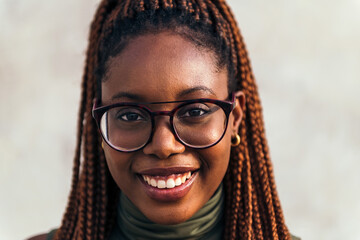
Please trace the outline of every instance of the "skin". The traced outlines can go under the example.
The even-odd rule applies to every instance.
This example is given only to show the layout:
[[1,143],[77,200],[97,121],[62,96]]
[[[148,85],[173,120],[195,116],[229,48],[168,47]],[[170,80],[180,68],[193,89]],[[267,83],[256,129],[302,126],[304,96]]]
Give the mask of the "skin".
[[[185,221],[195,214],[212,196],[222,181],[227,169],[230,156],[231,144],[231,136],[237,132],[242,116],[242,109],[244,105],[244,96],[242,92],[236,92],[236,106],[230,115],[228,127],[224,137],[217,145],[206,149],[192,149],[177,141],[170,128],[169,117],[165,116],[157,117],[155,122],[155,131],[151,142],[142,149],[131,153],[119,152],[111,148],[104,142],[104,150],[108,166],[115,181],[121,190],[146,217],[155,223],[164,224],[177,224]],[[213,53],[207,50],[197,48],[192,42],[170,32],[144,35],[132,39],[119,55],[110,59],[108,65],[107,78],[102,84],[102,104],[106,105],[117,102],[149,102],[172,101],[203,98],[226,100],[228,96],[227,84],[228,80],[226,69],[217,69]],[[173,201],[156,201],[147,195],[137,173],[146,170],[156,168],[185,167],[199,168],[198,174],[189,192],[179,200]],[[159,111],[171,110],[177,104],[152,105],[152,110]]]

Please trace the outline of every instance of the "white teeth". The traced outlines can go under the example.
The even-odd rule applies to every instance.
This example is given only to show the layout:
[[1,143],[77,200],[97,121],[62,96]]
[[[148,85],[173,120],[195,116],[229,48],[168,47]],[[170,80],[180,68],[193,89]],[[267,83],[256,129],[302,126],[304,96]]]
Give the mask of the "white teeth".
[[167,188],[174,188],[175,186],[175,181],[171,178],[167,180],[166,185]]
[[183,184],[186,180],[186,176],[185,175],[181,177],[181,180]]
[[[189,172],[182,174],[173,174],[169,176],[165,177],[167,176],[159,177],[161,176],[154,176],[154,177],[143,175],[142,176],[145,182],[149,185],[153,187],[156,187],[160,189],[168,188],[170,189],[181,185],[186,182],[187,179],[191,178],[192,174],[190,171]],[[177,175],[179,176],[175,178],[175,175]]]
[[164,180],[159,180],[157,185],[159,185],[157,187],[161,189],[166,187],[166,184]]
[[156,187],[157,187],[157,183],[155,179],[151,179],[150,184],[151,186]]
[[182,183],[181,178],[179,177],[177,178],[176,178],[175,182],[175,186],[180,186]]

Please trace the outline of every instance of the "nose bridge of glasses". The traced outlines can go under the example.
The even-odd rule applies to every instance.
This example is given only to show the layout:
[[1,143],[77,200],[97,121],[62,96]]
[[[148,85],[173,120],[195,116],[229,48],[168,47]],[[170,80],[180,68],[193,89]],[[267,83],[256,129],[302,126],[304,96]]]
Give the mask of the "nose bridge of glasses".
[[[159,139],[158,136],[160,136],[160,139],[165,140],[164,136],[170,134],[176,139],[178,138],[175,132],[172,123],[173,125],[172,115],[172,111],[155,111],[157,112],[152,112],[153,120],[153,128],[152,133],[151,142],[155,139],[153,138]],[[155,117],[159,118],[155,120]],[[168,116],[170,119],[166,118]]]
[[173,111],[152,111],[152,113],[153,117],[160,116],[169,116],[171,117],[173,113],[171,112]]
[[170,116],[171,115],[171,111],[157,111],[152,113],[154,113],[154,116]]
[[[153,121],[154,127],[153,125],[154,130],[159,126],[159,122],[161,122],[165,121],[167,126],[169,127],[172,132],[173,132],[172,123],[172,118],[173,112],[171,111],[155,111],[151,112],[153,119],[154,123]],[[159,117],[161,119],[157,119],[155,122],[155,117]],[[169,122],[167,119],[166,121],[168,115],[170,117]]]

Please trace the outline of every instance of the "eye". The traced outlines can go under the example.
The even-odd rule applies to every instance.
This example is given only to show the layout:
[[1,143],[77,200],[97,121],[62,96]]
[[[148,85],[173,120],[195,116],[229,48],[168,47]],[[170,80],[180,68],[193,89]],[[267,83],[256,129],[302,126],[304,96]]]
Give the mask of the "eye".
[[119,121],[128,122],[137,122],[146,120],[146,113],[143,111],[137,108],[132,108],[126,107],[128,108],[123,108],[117,109],[116,113],[114,115],[115,119]]
[[197,117],[207,113],[207,112],[202,109],[197,108],[199,109],[193,108],[195,109],[191,109],[186,112],[183,116],[186,117]]
[[203,104],[199,103],[201,104],[195,104],[187,105],[181,108],[178,112],[177,117],[182,118],[194,118],[201,117],[211,112],[211,110],[207,105]]
[[143,119],[143,117],[136,113],[130,112],[122,114],[119,117],[122,119],[120,120],[129,121],[138,121]]

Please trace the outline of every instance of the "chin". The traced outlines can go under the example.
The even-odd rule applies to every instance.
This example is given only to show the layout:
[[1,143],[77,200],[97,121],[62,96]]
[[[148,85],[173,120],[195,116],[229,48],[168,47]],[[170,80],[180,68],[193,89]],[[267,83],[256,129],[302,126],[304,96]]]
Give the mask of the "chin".
[[[193,206],[197,203],[192,203],[186,202],[186,206],[185,204],[180,202],[169,204],[163,204],[148,206],[147,208],[139,209],[149,220],[157,224],[166,225],[174,225],[182,223],[190,219],[196,213],[198,209]],[[194,207],[189,207],[189,205],[192,206]]]

